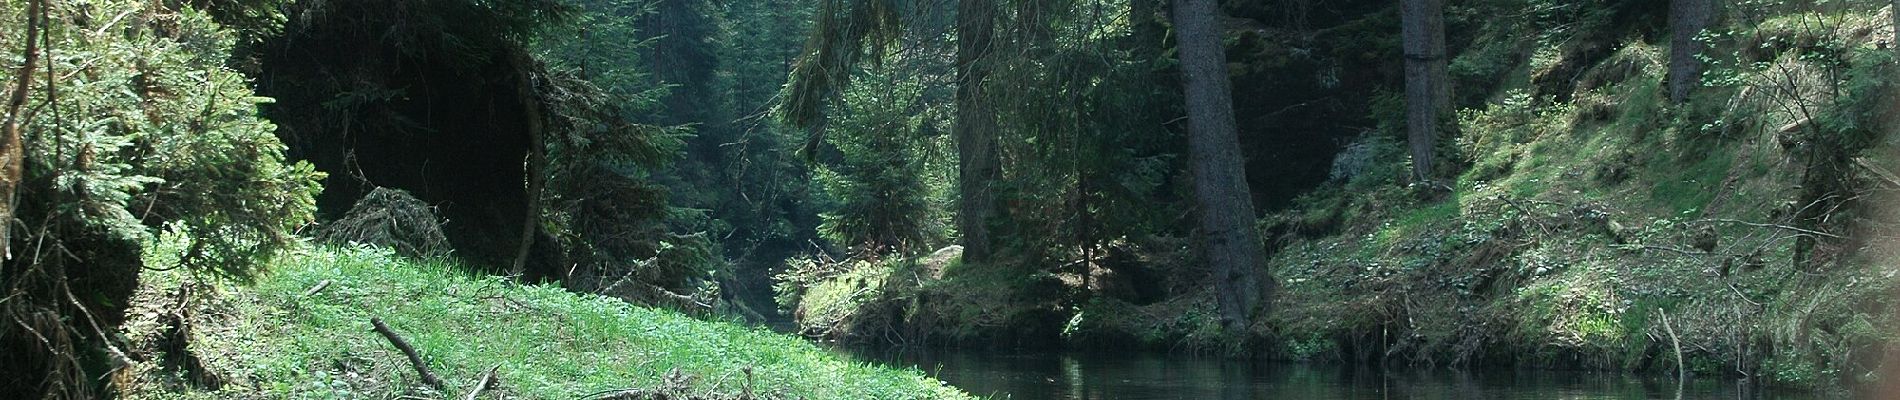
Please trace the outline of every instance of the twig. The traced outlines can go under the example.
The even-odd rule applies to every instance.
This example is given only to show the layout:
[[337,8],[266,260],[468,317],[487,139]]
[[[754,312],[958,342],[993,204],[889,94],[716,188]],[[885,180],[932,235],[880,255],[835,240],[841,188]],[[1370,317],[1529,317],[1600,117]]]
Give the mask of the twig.
[[1738,298],[1758,308],[1762,307],[1763,304],[1752,300],[1737,287],[1734,283],[1731,282],[1726,285],[1734,293],[1738,296]]
[[1643,244],[1645,245],[1627,246],[1620,246],[1618,247],[1633,248],[1641,250],[1648,250],[1663,251],[1675,253],[1685,256],[1709,256],[1716,255],[1715,253],[1703,252],[1692,252],[1676,248],[1661,246]]
[[300,297],[310,297],[320,292],[332,284],[334,281],[326,279],[320,282],[316,285],[303,293]]
[[466,400],[476,400],[480,394],[488,389],[495,384],[496,374],[501,365],[497,364],[482,375],[476,386],[463,398]]
[[1738,224],[1748,226],[1760,228],[1772,228],[1788,230],[1800,233],[1837,239],[1847,239],[1844,236],[1786,225],[1757,223],[1731,219],[1706,219],[1701,222],[1714,222]]
[[375,330],[382,335],[403,353],[408,359],[417,371],[424,383],[438,390],[443,390],[445,386],[427,367],[424,361],[415,349],[387,326],[380,318],[372,317],[371,321]]
[[113,343],[113,339],[102,329],[97,318],[92,314],[88,308],[84,306],[72,292],[69,285],[62,284],[65,294],[69,302],[77,308],[86,318],[90,326],[98,337],[100,341],[121,365],[129,365],[133,363],[133,359],[117,346]]
[[1516,209],[1523,214],[1522,219],[1528,221],[1536,226],[1545,236],[1549,236],[1553,235],[1552,230],[1540,220],[1536,218],[1536,213],[1527,207],[1522,205],[1517,201],[1509,196],[1502,195],[1494,197],[1509,206]]

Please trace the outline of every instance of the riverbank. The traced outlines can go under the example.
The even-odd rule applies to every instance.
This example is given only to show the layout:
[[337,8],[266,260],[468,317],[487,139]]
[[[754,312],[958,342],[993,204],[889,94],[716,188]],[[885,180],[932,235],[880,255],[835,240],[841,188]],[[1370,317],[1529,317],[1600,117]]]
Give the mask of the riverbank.
[[[971,397],[915,370],[892,369],[852,360],[796,338],[731,323],[700,321],[675,312],[640,307],[604,297],[571,293],[554,286],[523,286],[498,277],[478,277],[447,263],[409,261],[379,250],[305,247],[281,259],[256,281],[244,284],[201,279],[179,270],[147,273],[121,333],[132,365],[116,372],[111,382],[130,399],[219,398],[393,398],[406,395],[459,398],[477,387],[490,370],[495,379],[478,398],[860,399],[865,398],[965,399]],[[432,389],[391,342],[372,330],[371,318],[380,319],[416,350],[443,385]],[[169,265],[176,260],[153,260],[153,266]]]
[[1457,139],[1438,150],[1458,164],[1448,181],[1409,186],[1398,103],[1371,110],[1378,127],[1347,146],[1333,167],[1333,180],[1260,219],[1275,292],[1244,333],[1221,331],[1206,270],[1185,237],[1122,237],[1084,258],[1049,262],[1002,258],[990,265],[931,265],[917,260],[846,261],[827,267],[792,268],[815,296],[781,296],[782,306],[800,316],[807,334],[849,342],[978,346],[1054,343],[1067,348],[1144,348],[1235,357],[1364,364],[1611,370],[1747,378],[1787,387],[1829,389],[1873,382],[1884,350],[1895,341],[1896,237],[1894,153],[1888,132],[1894,64],[1884,4],[1858,3],[1820,9],[1766,6],[1710,30],[1712,54],[1720,54],[1693,100],[1675,105],[1665,95],[1668,48],[1651,27],[1598,15],[1567,37],[1538,36],[1528,15],[1469,22],[1478,39],[1455,54],[1453,69],[1493,66],[1492,71],[1461,71],[1488,90],[1456,118]]

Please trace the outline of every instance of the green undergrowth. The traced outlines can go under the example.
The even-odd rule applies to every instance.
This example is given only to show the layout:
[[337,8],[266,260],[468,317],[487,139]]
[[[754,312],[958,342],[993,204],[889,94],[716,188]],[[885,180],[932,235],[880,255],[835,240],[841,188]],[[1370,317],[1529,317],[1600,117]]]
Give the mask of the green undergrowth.
[[[1243,338],[1221,333],[1207,285],[1168,291],[1165,298],[1138,303],[1108,294],[1048,303],[1019,293],[1075,293],[1073,282],[1007,273],[1012,267],[973,267],[967,272],[912,269],[905,262],[853,264],[859,269],[829,273],[798,306],[802,313],[859,317],[881,313],[916,335],[969,336],[970,327],[1016,324],[1011,315],[1052,315],[1064,322],[1053,336],[1068,346],[1127,347],[1328,362],[1379,362],[1408,365],[1559,368],[1673,373],[1678,365],[1697,375],[1743,377],[1783,386],[1833,389],[1871,380],[1896,323],[1891,311],[1900,250],[1887,248],[1900,235],[1890,197],[1873,174],[1853,180],[1863,200],[1830,213],[1829,238],[1816,239],[1814,258],[1799,259],[1796,243],[1810,234],[1794,226],[1815,147],[1880,128],[1858,124],[1888,107],[1853,94],[1888,90],[1880,81],[1894,73],[1894,61],[1872,33],[1888,16],[1866,1],[1826,9],[1824,15],[1778,16],[1787,9],[1767,3],[1748,3],[1764,11],[1710,30],[1709,70],[1689,103],[1671,105],[1666,95],[1667,39],[1597,20],[1573,38],[1532,34],[1528,22],[1502,18],[1483,22],[1488,38],[1461,52],[1453,66],[1512,68],[1483,72],[1495,82],[1455,115],[1456,135],[1441,141],[1443,187],[1408,186],[1400,107],[1373,107],[1377,127],[1348,147],[1370,161],[1260,220],[1278,290]],[[1177,257],[1140,257],[1140,263],[1191,278],[1198,262]],[[1889,144],[1852,149],[1856,156],[1900,154]],[[1149,255],[1188,246],[1150,246]]]
[[1028,275],[1004,266],[1008,263],[962,264],[956,252],[941,251],[934,255],[912,258],[894,257],[878,260],[820,260],[805,258],[791,260],[792,267],[778,277],[778,303],[797,320],[800,332],[811,337],[857,345],[895,346],[968,345],[983,347],[1016,347],[1053,341],[1064,318],[1056,312],[1055,294],[1063,291],[1062,285],[1046,274]]
[[[449,263],[408,261],[381,250],[318,247],[301,249],[272,266],[271,272],[248,284],[201,281],[182,272],[149,272],[124,333],[134,348],[158,353],[116,380],[134,398],[373,398],[462,396],[487,369],[496,368],[499,385],[483,398],[577,399],[619,395],[643,398],[956,399],[970,396],[914,370],[895,370],[856,361],[793,337],[730,323],[701,321],[672,311],[643,308],[610,298],[570,293],[556,286],[523,286],[499,277],[474,276]],[[371,329],[371,318],[380,318],[417,349],[451,393],[428,390],[400,352]],[[168,338],[183,336],[188,346],[168,345]],[[180,336],[177,320],[188,321]]]
[[[1262,224],[1287,228],[1269,267],[1283,286],[1266,321],[1254,327],[1264,350],[1285,358],[1309,360],[1386,359],[1391,362],[1433,365],[1499,365],[1673,372],[1678,361],[1672,342],[1681,341],[1683,362],[1694,374],[1754,377],[1780,385],[1823,388],[1872,379],[1882,347],[1892,341],[1891,293],[1896,286],[1894,258],[1877,255],[1878,240],[1835,241],[1822,262],[1795,262],[1792,204],[1800,193],[1803,150],[1787,129],[1806,118],[1788,111],[1805,105],[1818,114],[1846,113],[1826,92],[1775,91],[1770,82],[1821,80],[1824,58],[1793,55],[1766,57],[1773,62],[1744,66],[1716,64],[1695,100],[1683,105],[1668,105],[1663,89],[1667,49],[1632,40],[1582,74],[1585,84],[1567,101],[1532,97],[1525,81],[1506,86],[1486,105],[1461,112],[1454,153],[1467,157],[1448,193],[1403,187],[1398,176],[1364,176],[1317,191]],[[1851,51],[1836,74],[1887,74],[1872,41],[1843,29],[1810,34],[1833,39],[1779,39],[1806,43],[1841,39]],[[1879,201],[1837,211],[1835,219],[1865,221],[1853,234],[1868,238],[1891,237],[1875,228]],[[1827,18],[1844,25],[1865,24],[1876,16],[1844,10]],[[1739,36],[1785,28],[1783,19],[1771,19],[1759,28],[1736,28]],[[1397,163],[1406,158],[1395,145],[1372,158]],[[1324,221],[1332,229],[1311,231],[1314,221]]]

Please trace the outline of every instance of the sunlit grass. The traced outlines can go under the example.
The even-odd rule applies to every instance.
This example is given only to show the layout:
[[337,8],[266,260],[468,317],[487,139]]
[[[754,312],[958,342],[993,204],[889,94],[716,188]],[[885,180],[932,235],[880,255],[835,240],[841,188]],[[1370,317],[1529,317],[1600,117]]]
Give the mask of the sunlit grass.
[[[410,262],[379,250],[316,248],[285,258],[251,286],[229,285],[221,289],[229,305],[227,324],[194,327],[193,348],[215,369],[238,381],[211,396],[258,395],[270,398],[385,398],[428,392],[402,355],[371,329],[370,318],[380,318],[411,342],[453,391],[467,390],[489,368],[499,366],[500,392],[512,397],[570,399],[616,389],[665,387],[670,371],[693,379],[683,392],[723,398],[749,392],[764,398],[855,399],[969,398],[965,394],[915,370],[899,371],[852,360],[793,337],[727,323],[700,321],[674,312],[633,306],[615,299],[571,293],[555,286],[522,286],[498,277],[475,277],[446,262]],[[181,279],[168,273],[147,285],[176,285]],[[304,293],[320,286],[324,288],[306,297]]]

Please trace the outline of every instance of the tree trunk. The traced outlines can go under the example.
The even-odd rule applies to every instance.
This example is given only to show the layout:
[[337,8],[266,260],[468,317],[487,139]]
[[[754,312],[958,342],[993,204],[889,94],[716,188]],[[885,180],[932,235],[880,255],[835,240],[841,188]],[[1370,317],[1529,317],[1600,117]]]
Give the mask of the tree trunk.
[[10,260],[13,256],[11,249],[11,233],[17,201],[18,188],[24,176],[23,128],[26,123],[23,108],[27,101],[39,55],[40,32],[41,26],[46,24],[43,0],[29,0],[26,9],[27,23],[25,29],[23,62],[13,79],[15,85],[8,102],[4,127],[0,129],[0,255]]
[[1264,247],[1254,226],[1255,219],[1238,139],[1216,0],[1174,0],[1174,20],[1188,116],[1190,155],[1198,207],[1199,226],[1205,242],[1201,248],[1214,273],[1216,294],[1223,327],[1231,332],[1247,326],[1263,289],[1253,272],[1264,265]]
[[1401,5],[1403,49],[1405,60],[1407,135],[1413,163],[1412,174],[1413,182],[1429,184],[1435,177],[1435,152],[1440,115],[1449,108],[1450,93],[1446,71],[1447,59],[1443,18],[1443,0],[1403,0]]
[[1669,22],[1672,36],[1668,77],[1669,94],[1672,103],[1680,104],[1686,101],[1691,91],[1698,86],[1702,74],[1703,62],[1697,58],[1703,50],[1705,44],[1695,39],[1712,21],[1714,14],[1714,0],[1671,0]]
[[991,241],[988,224],[994,209],[993,183],[999,178],[999,158],[996,140],[997,122],[987,103],[984,85],[990,71],[987,56],[991,53],[994,30],[994,0],[960,0],[957,27],[957,71],[958,87],[955,99],[957,112],[953,135],[956,141],[959,163],[960,231],[964,248],[963,258],[967,262],[987,262],[992,254]]
[[545,119],[537,89],[532,75],[535,71],[532,58],[526,50],[518,50],[514,56],[513,66],[517,75],[517,91],[526,115],[531,145],[526,156],[524,171],[527,199],[527,204],[517,243],[518,247],[509,272],[517,278],[526,277],[527,268],[541,223],[542,199],[546,184],[546,162]]

